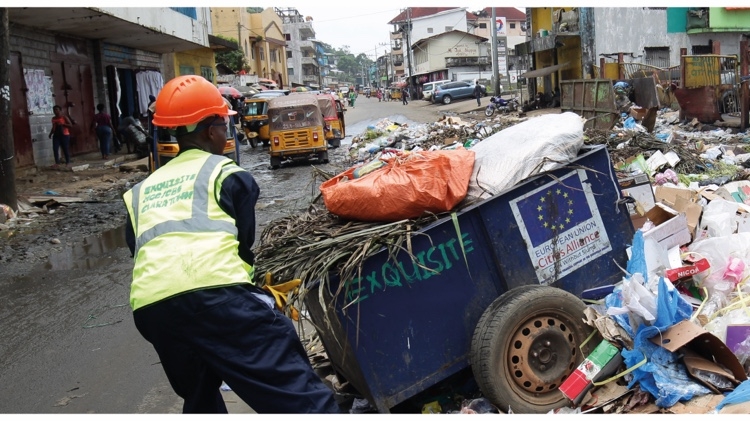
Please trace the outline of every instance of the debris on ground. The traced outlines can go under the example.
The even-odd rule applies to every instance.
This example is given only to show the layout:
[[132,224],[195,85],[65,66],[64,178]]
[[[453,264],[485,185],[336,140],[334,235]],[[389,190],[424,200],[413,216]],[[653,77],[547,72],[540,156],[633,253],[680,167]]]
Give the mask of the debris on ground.
[[[584,145],[607,145],[622,194],[630,200],[628,207],[636,233],[629,251],[630,261],[621,282],[610,286],[607,294],[587,299],[588,309],[581,318],[594,330],[602,350],[586,356],[585,364],[559,388],[569,393],[568,405],[551,413],[729,413],[741,411],[750,404],[750,310],[750,288],[747,284],[750,273],[750,133],[691,121],[680,121],[678,111],[665,109],[627,112],[611,130],[585,129],[581,138]],[[260,270],[282,274],[280,280],[291,276],[304,279],[298,298],[304,294],[304,280],[328,278],[325,272],[336,270],[345,278],[356,272],[358,265],[380,247],[407,247],[409,235],[442,215],[386,223],[362,222],[333,215],[318,200],[305,215],[288,217],[268,226],[257,250],[259,261],[269,263]],[[363,178],[385,167],[384,162],[408,152],[461,149],[478,150],[484,141],[508,128],[539,117],[498,116],[482,120],[446,116],[436,123],[421,125],[397,124],[385,119],[355,137],[347,154],[348,171],[361,169]],[[493,404],[475,398],[455,413],[492,413]],[[448,412],[436,402],[424,402],[422,413]],[[654,113],[653,126],[643,127],[645,112]],[[284,257],[298,256],[293,266]]]

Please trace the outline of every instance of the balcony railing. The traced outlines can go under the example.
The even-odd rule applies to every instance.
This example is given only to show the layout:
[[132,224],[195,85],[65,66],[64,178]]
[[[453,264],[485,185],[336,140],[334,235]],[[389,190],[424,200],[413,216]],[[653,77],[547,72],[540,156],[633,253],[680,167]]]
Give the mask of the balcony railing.
[[317,75],[303,75],[302,78],[302,80],[308,82],[306,81],[314,82],[318,81],[319,76]]
[[709,12],[708,8],[692,8],[687,11],[687,19],[686,30],[708,28],[709,24]]
[[318,63],[315,57],[303,57],[301,58],[301,62],[304,66],[306,64],[318,66]]

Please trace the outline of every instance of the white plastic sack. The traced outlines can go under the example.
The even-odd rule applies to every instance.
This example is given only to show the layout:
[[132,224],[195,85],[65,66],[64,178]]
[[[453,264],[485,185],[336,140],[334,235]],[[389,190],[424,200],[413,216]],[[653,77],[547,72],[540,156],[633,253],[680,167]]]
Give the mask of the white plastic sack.
[[474,169],[469,184],[467,196],[484,199],[509,190],[518,183],[531,176],[558,168],[573,160],[583,145],[583,133],[584,119],[571,111],[559,114],[548,114],[533,118],[505,129],[485,139],[470,149],[476,153]]
[[730,235],[737,231],[737,227],[736,214],[739,208],[738,203],[720,199],[710,201],[704,208],[700,224],[700,230],[707,229],[709,237],[720,237]]

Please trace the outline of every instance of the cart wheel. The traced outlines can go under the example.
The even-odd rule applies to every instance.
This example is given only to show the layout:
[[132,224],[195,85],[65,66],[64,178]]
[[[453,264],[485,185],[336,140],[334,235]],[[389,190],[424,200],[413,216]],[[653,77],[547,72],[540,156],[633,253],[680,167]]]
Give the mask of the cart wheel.
[[565,405],[565,398],[557,389],[593,348],[589,346],[582,352],[579,348],[591,331],[582,321],[585,304],[574,295],[555,287],[525,286],[510,290],[495,300],[482,315],[475,329],[471,344],[470,361],[474,376],[484,396],[505,411],[511,410],[515,413],[543,413]]
[[252,148],[256,148],[258,145],[258,141],[256,137],[254,137],[250,139],[250,145]]
[[263,144],[266,148],[267,147],[270,145],[270,140],[263,140]]
[[271,168],[274,169],[278,169],[281,163],[281,159],[278,157],[272,156],[271,159]]
[[330,141],[329,145],[333,148],[337,148],[341,146],[341,140],[339,139],[334,139]]
[[329,162],[328,153],[327,151],[322,151],[324,152],[319,152],[318,156],[318,160],[323,163],[327,163]]

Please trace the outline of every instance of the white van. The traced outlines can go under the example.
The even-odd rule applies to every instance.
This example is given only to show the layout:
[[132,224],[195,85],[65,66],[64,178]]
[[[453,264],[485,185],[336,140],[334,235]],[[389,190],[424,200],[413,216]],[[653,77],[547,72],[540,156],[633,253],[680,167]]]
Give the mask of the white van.
[[423,99],[430,101],[431,99],[432,92],[436,86],[437,86],[444,83],[450,82],[450,80],[441,80],[439,81],[427,82],[423,84],[422,91]]

